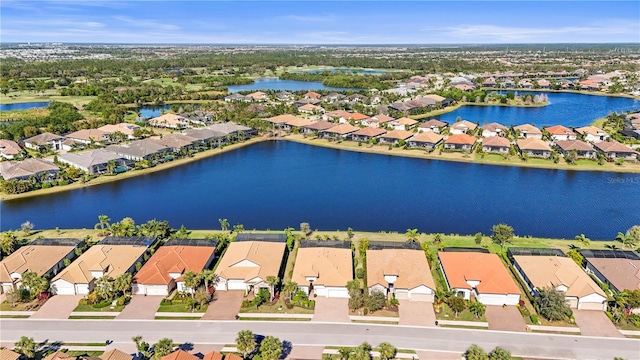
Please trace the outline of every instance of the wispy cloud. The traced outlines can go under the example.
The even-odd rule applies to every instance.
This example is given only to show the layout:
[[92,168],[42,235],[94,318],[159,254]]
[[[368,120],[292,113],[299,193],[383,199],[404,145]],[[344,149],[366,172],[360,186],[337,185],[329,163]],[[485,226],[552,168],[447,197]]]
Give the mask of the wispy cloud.
[[159,22],[154,20],[133,18],[126,16],[115,16],[114,19],[125,23],[132,26],[142,28],[158,29],[169,30],[179,30],[180,26],[175,25],[167,23]]

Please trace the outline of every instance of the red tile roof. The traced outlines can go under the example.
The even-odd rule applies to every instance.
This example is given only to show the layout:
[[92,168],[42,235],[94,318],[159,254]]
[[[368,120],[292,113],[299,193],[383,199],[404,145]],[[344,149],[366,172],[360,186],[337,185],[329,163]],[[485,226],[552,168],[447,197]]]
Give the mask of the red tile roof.
[[549,134],[554,135],[575,135],[575,133],[568,128],[565,127],[561,125],[557,125],[553,126],[547,127],[545,129]]
[[563,140],[561,141],[557,141],[556,144],[564,151],[578,150],[579,151],[592,151],[594,150],[592,146],[591,145],[580,140]]
[[482,146],[503,147],[510,147],[511,144],[509,140],[503,137],[499,136],[494,136],[482,139]]
[[[170,283],[172,279],[169,275],[170,272],[183,273],[190,270],[197,273],[203,270],[209,260],[213,255],[215,251],[215,247],[190,246],[181,246],[161,246],[140,270],[133,279],[135,283],[147,285],[165,285]],[[176,280],[182,279],[180,277]]]
[[607,142],[602,142],[594,144],[595,147],[606,153],[606,152],[627,153],[638,153],[632,149],[631,148],[620,143],[614,140],[611,141]]
[[446,144],[456,144],[471,145],[475,144],[476,140],[477,139],[473,136],[466,134],[455,134],[457,135],[452,135],[446,140],[445,141]]
[[441,252],[438,254],[447,280],[451,288],[468,289],[472,289],[472,286],[468,284],[468,281],[480,281],[476,288],[479,294],[521,294],[520,290],[497,255],[484,253],[472,252]]

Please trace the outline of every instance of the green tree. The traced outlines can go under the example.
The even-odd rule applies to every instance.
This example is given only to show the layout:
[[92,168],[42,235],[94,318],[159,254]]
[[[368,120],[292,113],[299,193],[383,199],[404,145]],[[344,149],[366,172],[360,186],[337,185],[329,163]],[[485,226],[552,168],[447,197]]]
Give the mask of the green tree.
[[29,236],[33,230],[34,229],[34,225],[33,223],[29,221],[25,221],[25,222],[21,224],[21,229],[23,232],[25,236]]
[[466,302],[464,298],[460,296],[453,296],[448,299],[448,304],[451,309],[454,313],[454,314],[457,319],[458,314],[463,311],[466,307]]
[[368,295],[364,299],[364,303],[365,307],[369,309],[369,311],[373,312],[382,309],[386,303],[387,298],[385,294],[381,290],[375,289]]
[[347,236],[350,241],[353,238],[354,234],[353,229],[350,227],[348,227],[347,230]]
[[475,344],[473,344],[468,348],[464,354],[465,358],[468,360],[488,360],[488,356],[486,352],[479,346]]
[[278,284],[279,282],[279,278],[275,276],[271,275],[269,276],[267,276],[265,280],[269,286],[270,294],[270,301],[273,301],[275,294],[275,288]]
[[625,238],[623,242],[624,245],[628,247],[635,247],[639,242],[640,244],[640,225],[633,225],[626,233]]
[[575,240],[584,245],[584,246],[588,246],[590,243],[590,239],[585,236],[585,234],[580,234],[575,237]]
[[218,219],[219,224],[220,222],[221,230],[223,231],[227,231],[229,227],[229,222],[226,218],[224,219]]
[[195,290],[200,283],[200,277],[196,273],[191,270],[187,270],[183,275],[183,279],[186,287],[193,297],[195,292]]
[[22,286],[27,287],[31,295],[35,296],[49,289],[49,282],[46,278],[39,276],[36,272],[28,271],[22,274]]
[[173,340],[169,338],[163,338],[153,345],[153,359],[155,360],[160,359],[165,356],[168,355],[173,352]]
[[115,292],[119,293],[120,295],[124,295],[125,293],[131,289],[132,281],[132,274],[127,272],[122,274],[117,277],[114,281],[113,287]]
[[211,294],[206,288],[201,286],[197,288],[193,296],[195,302],[199,308],[203,308],[202,307],[210,302],[212,298]]
[[182,226],[170,237],[177,239],[184,239],[188,238],[190,233],[184,225],[180,225]]
[[94,292],[99,300],[109,300],[113,298],[115,293],[114,286],[114,282],[109,276],[103,276],[96,279],[94,285]]
[[538,300],[539,314],[551,321],[558,321],[563,320],[571,316],[572,312],[569,305],[566,301],[564,292],[553,289],[542,288],[538,290]]
[[245,231],[244,225],[242,224],[235,224],[233,227],[233,232],[240,233]]
[[296,292],[298,288],[298,284],[296,282],[290,281],[288,281],[284,283],[283,290],[287,295],[287,297],[289,300],[289,302],[292,298],[292,295]]
[[2,239],[0,243],[0,250],[2,250],[3,256],[6,256],[10,254],[15,250],[17,243],[17,237],[14,232],[10,231],[7,231],[3,233]]
[[266,336],[261,342],[259,350],[262,360],[277,360],[281,357],[283,349],[283,345],[281,341],[277,338],[272,336]]
[[378,351],[382,360],[388,360],[394,358],[396,354],[397,350],[393,345],[387,342],[383,342],[378,345]]
[[371,347],[367,342],[363,342],[362,344],[355,348],[353,352],[350,354],[349,359],[352,360],[370,360],[371,358]]
[[341,360],[346,360],[350,358],[350,354],[352,353],[352,349],[347,347],[342,347],[338,349],[338,355],[339,355]]
[[486,308],[487,307],[476,299],[477,300],[469,302],[468,306],[470,311],[474,314],[475,318],[477,319],[481,317],[485,314]]
[[131,338],[131,339],[134,343],[136,347],[137,353],[138,354],[140,354],[141,350],[142,336],[140,335],[136,335]]
[[238,334],[236,338],[236,348],[241,354],[244,359],[246,359],[248,355],[254,351],[256,347],[255,334],[250,330],[241,330]]
[[512,359],[511,354],[509,351],[501,347],[496,347],[488,354],[489,358],[489,360],[510,360]]
[[479,232],[475,234],[475,236],[474,240],[476,245],[481,245],[482,243],[483,238],[483,234]]
[[14,350],[19,353],[22,354],[29,359],[33,359],[36,354],[36,344],[33,338],[24,336],[22,336],[19,341],[15,343]]
[[200,273],[200,277],[201,277],[205,284],[205,288],[209,290],[209,282],[211,282],[211,284],[215,286],[220,280],[218,275],[211,269],[205,269]]
[[500,246],[503,251],[505,246],[512,243],[512,240],[514,235],[514,231],[512,227],[506,224],[501,223],[493,226],[492,229],[492,233],[491,238],[494,243]]
[[417,241],[419,237],[418,229],[416,228],[412,229],[407,229],[406,233],[405,231],[405,236],[407,237],[407,241],[410,242],[417,242]]

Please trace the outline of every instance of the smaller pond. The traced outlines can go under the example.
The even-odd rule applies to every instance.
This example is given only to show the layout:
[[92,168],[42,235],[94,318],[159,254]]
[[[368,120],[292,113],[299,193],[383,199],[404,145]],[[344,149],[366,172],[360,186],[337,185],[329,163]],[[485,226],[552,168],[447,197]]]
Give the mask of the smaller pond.
[[276,78],[264,78],[255,80],[255,82],[251,84],[228,86],[228,91],[231,93],[242,91],[251,91],[266,90],[285,91],[318,90],[325,90],[346,91],[350,90],[357,91],[361,89],[338,88],[326,86],[320,82],[312,82],[289,80],[283,80]]
[[141,107],[139,111],[143,119],[148,119],[156,117],[162,115],[162,112],[170,109],[172,105],[168,104],[158,106],[152,105],[146,105]]
[[2,104],[0,104],[0,111],[23,110],[31,109],[36,108],[45,108],[49,106],[49,102],[24,102],[24,103]]

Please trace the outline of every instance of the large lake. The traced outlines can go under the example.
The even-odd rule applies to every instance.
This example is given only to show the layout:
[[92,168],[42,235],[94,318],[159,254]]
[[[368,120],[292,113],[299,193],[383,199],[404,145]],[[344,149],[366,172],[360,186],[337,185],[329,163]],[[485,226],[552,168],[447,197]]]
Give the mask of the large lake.
[[320,82],[312,82],[289,80],[283,80],[276,78],[264,78],[255,80],[252,84],[229,86],[227,87],[229,92],[233,93],[241,91],[273,90],[279,91],[322,90],[328,90],[341,91],[352,90],[357,91],[361,89],[338,88],[326,86]]
[[593,239],[611,239],[640,221],[640,175],[518,168],[417,159],[351,152],[311,146],[285,141],[271,141],[257,144],[164,171],[121,181],[55,194],[0,203],[0,230],[19,228],[22,222],[29,220],[38,228],[92,228],[100,214],[106,214],[115,221],[131,215],[138,223],[154,218],[169,220],[173,227],[185,226],[192,229],[219,228],[217,218],[227,218],[231,224],[242,223],[248,229],[283,229],[290,226],[296,228],[305,220],[314,229],[330,230],[352,228],[364,231],[403,231],[415,227],[424,232],[472,234],[476,232],[490,233],[491,225],[502,222],[512,225],[517,234],[549,237],[572,238],[580,232]]

